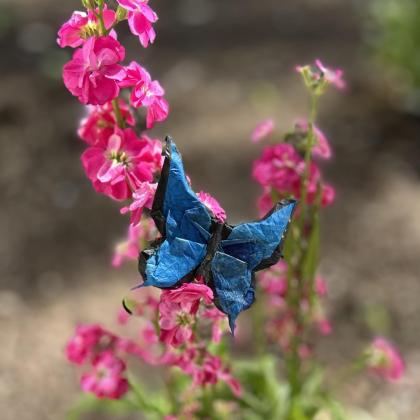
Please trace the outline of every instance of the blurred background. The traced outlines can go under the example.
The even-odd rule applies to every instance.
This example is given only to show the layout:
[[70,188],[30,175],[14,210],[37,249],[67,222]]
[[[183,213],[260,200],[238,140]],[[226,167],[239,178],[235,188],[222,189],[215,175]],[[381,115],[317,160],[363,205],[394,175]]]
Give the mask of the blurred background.
[[[144,51],[129,31],[121,33],[130,58],[138,59],[166,89],[172,110],[169,119],[152,132],[160,137],[170,132],[183,152],[186,166],[197,190],[204,189],[217,197],[234,223],[254,216],[258,188],[250,176],[251,165],[262,149],[249,141],[251,131],[260,120],[273,116],[283,132],[291,128],[295,119],[307,114],[307,97],[293,66],[307,63],[318,57],[330,66],[344,68],[348,89],[343,93],[330,92],[322,103],[319,125],[328,134],[335,151],[333,160],[324,165],[325,176],[338,189],[336,204],[324,212],[322,272],[330,285],[330,310],[335,332],[330,338],[319,338],[318,355],[332,370],[359,352],[374,333],[390,336],[406,357],[407,375],[399,385],[386,386],[364,378],[350,382],[340,393],[344,401],[367,408],[377,419],[420,419],[420,304],[420,169],[420,0],[296,0],[292,1],[264,0],[150,0],[160,19],[156,27],[158,36],[155,45]],[[102,322],[111,326],[122,297],[139,279],[134,264],[116,272],[110,268],[112,245],[124,235],[128,221],[119,215],[119,205],[95,193],[83,172],[79,159],[83,146],[74,133],[84,109],[67,91],[61,81],[61,67],[71,54],[58,48],[55,42],[57,29],[81,3],[76,0],[0,0],[0,139],[1,143],[0,268],[0,414],[1,420],[33,420],[62,419],[78,393],[78,372],[64,360],[63,347],[77,322]]]

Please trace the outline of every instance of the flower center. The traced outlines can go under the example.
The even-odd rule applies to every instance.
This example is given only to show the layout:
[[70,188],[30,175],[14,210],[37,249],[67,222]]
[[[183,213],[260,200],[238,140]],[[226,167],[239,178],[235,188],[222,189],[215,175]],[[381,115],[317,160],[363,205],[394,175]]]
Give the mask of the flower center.
[[112,151],[110,154],[110,159],[114,161],[116,163],[121,163],[125,165],[128,165],[129,161],[129,158],[127,154],[123,151]]
[[181,312],[177,314],[177,324],[182,326],[186,326],[191,324],[193,320],[193,316],[185,312]]
[[81,28],[80,33],[80,37],[84,39],[87,39],[91,37],[91,36],[98,35],[98,26],[96,22],[92,21],[88,21],[88,23]]

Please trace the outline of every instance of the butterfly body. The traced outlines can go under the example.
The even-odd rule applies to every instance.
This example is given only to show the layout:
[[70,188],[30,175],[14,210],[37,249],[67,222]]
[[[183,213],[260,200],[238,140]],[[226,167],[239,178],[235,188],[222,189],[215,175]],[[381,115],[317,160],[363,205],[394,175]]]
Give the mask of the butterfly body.
[[230,325],[233,332],[235,320],[240,312],[250,307],[255,300],[254,281],[254,272],[275,264],[281,256],[281,248],[296,202],[292,200],[279,202],[262,220],[233,226],[220,222],[198,198],[191,188],[185,175],[181,157],[173,141],[168,137],[164,151],[165,160],[152,208],[151,215],[162,237],[159,241],[141,253],[139,261],[139,270],[144,280],[143,286],[153,286],[161,288],[174,288],[185,282],[191,281],[198,275],[202,275],[206,283],[215,292],[215,303],[229,318]]

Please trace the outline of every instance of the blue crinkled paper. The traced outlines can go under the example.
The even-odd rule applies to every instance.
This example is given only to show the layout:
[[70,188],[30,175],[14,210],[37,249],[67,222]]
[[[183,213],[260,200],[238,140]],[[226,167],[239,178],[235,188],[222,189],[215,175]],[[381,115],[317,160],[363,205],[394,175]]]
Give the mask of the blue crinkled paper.
[[271,211],[261,220],[233,226],[220,223],[200,201],[192,190],[186,178],[180,154],[172,140],[167,138],[164,152],[165,160],[153,205],[151,215],[162,236],[162,240],[153,247],[142,252],[139,262],[139,268],[144,280],[143,286],[153,286],[161,288],[173,288],[186,281],[191,281],[197,273],[203,275],[207,284],[215,292],[215,303],[229,318],[230,328],[234,330],[235,321],[240,312],[249,308],[255,300],[254,279],[254,272],[268,267],[276,263],[281,256],[281,247],[296,204],[295,200],[285,200],[275,205]]

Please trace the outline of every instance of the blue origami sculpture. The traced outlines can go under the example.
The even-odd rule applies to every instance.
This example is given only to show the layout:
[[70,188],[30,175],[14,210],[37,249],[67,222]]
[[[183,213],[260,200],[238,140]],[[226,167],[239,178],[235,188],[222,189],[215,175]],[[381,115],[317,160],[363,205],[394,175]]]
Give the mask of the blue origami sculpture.
[[181,157],[174,142],[168,136],[163,153],[165,159],[151,212],[152,217],[162,237],[141,253],[139,260],[139,270],[144,280],[143,286],[154,286],[160,288],[175,288],[185,282],[192,281],[196,275],[202,275],[206,283],[214,292],[216,306],[228,316],[231,330],[234,331],[235,321],[240,312],[249,308],[255,300],[254,273],[259,270],[267,268],[276,263],[281,256],[281,248],[296,204],[295,200],[285,200],[279,203],[261,220],[233,226],[218,221],[207,207],[201,203],[191,188],[185,175]]

